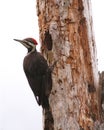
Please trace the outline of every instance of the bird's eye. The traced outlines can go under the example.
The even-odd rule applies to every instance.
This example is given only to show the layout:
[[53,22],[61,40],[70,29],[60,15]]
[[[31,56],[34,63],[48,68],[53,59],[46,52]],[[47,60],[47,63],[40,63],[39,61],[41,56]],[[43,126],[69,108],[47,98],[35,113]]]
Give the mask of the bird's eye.
[[32,43],[26,40],[24,41],[30,48],[32,45]]
[[33,44],[30,42],[27,43],[31,46]]

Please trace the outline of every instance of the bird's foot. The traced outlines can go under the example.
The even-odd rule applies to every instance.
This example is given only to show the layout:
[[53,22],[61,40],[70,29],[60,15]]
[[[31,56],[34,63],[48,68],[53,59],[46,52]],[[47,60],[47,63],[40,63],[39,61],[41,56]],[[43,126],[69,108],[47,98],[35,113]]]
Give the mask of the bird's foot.
[[51,66],[49,66],[50,71],[53,72],[54,68],[56,65],[58,61],[57,59]]

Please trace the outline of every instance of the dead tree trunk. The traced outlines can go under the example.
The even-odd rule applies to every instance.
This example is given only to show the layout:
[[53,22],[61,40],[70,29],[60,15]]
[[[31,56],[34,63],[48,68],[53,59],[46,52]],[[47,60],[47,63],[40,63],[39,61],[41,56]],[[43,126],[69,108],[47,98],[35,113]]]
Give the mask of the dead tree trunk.
[[44,119],[44,130],[94,130],[94,123],[99,117],[98,92],[97,94],[98,88],[98,73],[96,55],[96,49],[95,40],[93,34],[93,29],[91,11],[91,4],[90,0],[37,0],[37,12],[39,19],[40,38],[42,45],[41,49],[42,53],[47,60],[50,65],[55,61],[58,60],[58,61],[55,67],[52,75],[53,79],[53,84],[50,96],[49,98],[50,108],[46,110],[45,109],[43,113]]

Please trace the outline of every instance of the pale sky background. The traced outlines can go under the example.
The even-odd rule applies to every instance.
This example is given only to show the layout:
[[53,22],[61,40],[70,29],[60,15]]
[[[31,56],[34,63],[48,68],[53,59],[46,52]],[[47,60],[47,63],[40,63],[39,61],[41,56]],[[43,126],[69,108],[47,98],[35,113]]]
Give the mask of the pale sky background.
[[[26,55],[27,51],[22,45],[13,41],[14,38],[18,38],[22,39],[28,37],[33,37],[39,42],[38,30],[38,26],[35,8],[35,0],[3,0],[0,3],[0,55],[0,107],[0,130],[42,130],[42,112],[41,107],[38,106],[33,95],[31,90],[28,84],[27,80],[23,71],[23,67],[22,65],[24,56]],[[99,66],[99,70],[104,70],[104,17],[103,15],[104,11],[104,1],[92,0],[92,5],[94,26],[95,34],[97,49]]]

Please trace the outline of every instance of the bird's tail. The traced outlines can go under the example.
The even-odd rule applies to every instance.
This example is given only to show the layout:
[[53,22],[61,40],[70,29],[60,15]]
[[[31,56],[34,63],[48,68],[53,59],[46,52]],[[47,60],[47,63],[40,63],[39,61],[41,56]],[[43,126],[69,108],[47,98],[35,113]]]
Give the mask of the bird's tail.
[[42,100],[41,104],[44,110],[44,108],[49,108],[49,101],[47,96],[44,96]]
[[50,91],[50,86],[48,80],[49,82],[49,78],[51,81],[51,74],[48,74],[47,72],[47,74],[43,76],[42,81],[41,89],[40,94],[39,101],[43,108],[48,108],[49,106],[49,100],[48,100],[50,93],[51,89]]

